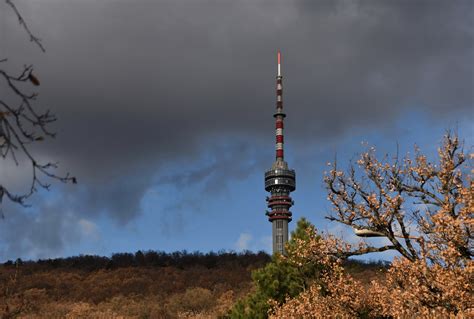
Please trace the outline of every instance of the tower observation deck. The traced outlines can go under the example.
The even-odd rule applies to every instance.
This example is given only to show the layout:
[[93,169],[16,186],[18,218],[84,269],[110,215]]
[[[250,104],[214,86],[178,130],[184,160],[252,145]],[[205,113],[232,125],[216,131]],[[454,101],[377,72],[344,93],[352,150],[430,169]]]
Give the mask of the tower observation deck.
[[292,213],[289,210],[294,203],[289,194],[295,190],[295,171],[288,168],[288,164],[284,159],[284,143],[283,134],[285,113],[283,113],[283,104],[282,95],[283,91],[281,69],[281,54],[278,50],[278,71],[276,79],[276,111],[274,115],[276,126],[276,158],[270,170],[265,172],[265,190],[270,192],[270,197],[267,197],[267,205],[270,210],[265,213],[272,224],[272,231],[273,253],[285,254],[285,245],[288,240],[288,224],[291,220]]

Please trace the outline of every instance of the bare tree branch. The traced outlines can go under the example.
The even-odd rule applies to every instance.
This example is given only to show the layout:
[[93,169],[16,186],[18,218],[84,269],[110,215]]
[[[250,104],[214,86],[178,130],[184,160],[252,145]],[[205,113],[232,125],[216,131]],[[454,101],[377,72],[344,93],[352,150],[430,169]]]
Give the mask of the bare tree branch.
[[[443,232],[443,236],[451,236],[442,240],[454,241],[457,250],[462,256],[469,258],[473,256],[472,224],[466,221],[465,211],[472,203],[466,202],[466,198],[474,198],[472,180],[463,165],[467,160],[457,136],[447,132],[443,144],[438,151],[439,161],[437,165],[430,163],[415,145],[415,160],[405,157],[401,163],[398,155],[390,162],[387,154],[380,162],[375,155],[375,148],[371,148],[361,156],[357,162],[359,170],[352,164],[346,173],[337,169],[337,163],[331,163],[332,169],[324,176],[329,199],[336,214],[327,217],[330,221],[335,221],[360,230],[381,234],[392,243],[382,249],[394,249],[411,261],[421,259],[419,236],[423,238],[424,242],[433,244],[437,241],[436,236],[440,213],[449,215],[456,227],[452,232]],[[368,253],[362,249],[351,254]],[[415,227],[410,229],[407,225],[415,222]],[[417,236],[412,235],[413,231],[417,231]]]
[[397,250],[397,247],[393,245],[385,245],[387,246],[377,247],[367,247],[361,248],[357,250],[340,253],[336,256],[340,258],[345,258],[353,256],[364,255],[369,253],[382,252],[390,250]]
[[[17,157],[17,153],[21,153],[30,163],[32,171],[31,183],[28,191],[22,194],[18,194],[12,193],[0,180],[0,206],[4,195],[10,200],[26,207],[25,200],[38,190],[38,188],[49,189],[50,184],[43,181],[42,177],[58,180],[62,182],[69,182],[76,183],[76,178],[67,174],[64,176],[57,175],[52,171],[58,167],[58,163],[49,162],[45,163],[39,163],[29,149],[30,145],[34,143],[43,141],[46,137],[55,138],[55,133],[49,130],[48,125],[56,121],[56,117],[48,110],[42,112],[37,110],[33,104],[39,94],[35,93],[28,93],[18,85],[21,83],[28,83],[34,86],[39,86],[40,82],[37,76],[33,74],[33,65],[25,65],[18,75],[13,75],[0,68],[0,78],[4,78],[7,88],[17,100],[7,102],[0,97],[0,154],[4,160],[11,159],[18,166],[20,163]],[[6,0],[6,3],[10,6],[17,17],[20,24],[28,34],[31,40],[44,52],[46,52],[39,38],[34,35],[31,31],[12,0]],[[0,62],[7,62],[7,58],[0,60]]]
[[15,4],[10,0],[5,0],[5,1],[12,9],[16,15],[18,19],[19,23],[25,30],[29,36],[30,37],[30,41],[34,42],[44,53],[45,49],[42,44],[40,39],[33,34],[30,30],[28,26],[18,10]]

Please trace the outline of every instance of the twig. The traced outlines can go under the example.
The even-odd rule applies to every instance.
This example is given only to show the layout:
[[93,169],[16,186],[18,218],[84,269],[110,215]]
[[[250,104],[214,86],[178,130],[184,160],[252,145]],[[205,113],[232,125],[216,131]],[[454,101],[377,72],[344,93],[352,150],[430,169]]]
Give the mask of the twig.
[[42,44],[40,39],[33,34],[30,30],[28,26],[16,7],[16,5],[10,0],[5,0],[8,5],[12,8],[16,15],[18,19],[19,23],[25,30],[28,34],[30,38],[30,41],[34,42],[44,53],[45,49]]

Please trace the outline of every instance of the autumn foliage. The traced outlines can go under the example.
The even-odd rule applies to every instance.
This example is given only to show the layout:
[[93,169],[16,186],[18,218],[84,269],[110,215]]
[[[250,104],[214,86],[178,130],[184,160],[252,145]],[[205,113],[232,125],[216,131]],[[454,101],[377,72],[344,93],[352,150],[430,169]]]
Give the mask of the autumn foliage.
[[214,318],[226,313],[236,300],[251,290],[250,272],[265,265],[271,258],[265,253],[245,253],[226,252],[202,254],[182,252],[168,253],[152,251],[138,252],[134,254],[126,253],[115,254],[110,257],[84,256],[24,262],[8,262],[0,266],[0,318],[188,318],[193,317]]
[[[251,279],[251,272],[260,273],[253,278],[265,278],[266,283],[262,285],[271,296],[281,296],[281,303],[285,301],[286,292],[291,292],[294,297],[301,292],[303,287],[309,287],[309,282],[305,285],[303,279],[313,280],[310,272],[297,272],[297,267],[291,268],[289,260],[283,261],[277,265],[286,265],[287,269],[279,269],[270,263],[270,256],[265,253],[245,253],[224,252],[203,254],[182,252],[168,253],[152,251],[139,251],[135,254],[127,253],[114,254],[110,257],[90,256],[86,255],[73,257],[33,261],[9,261],[0,266],[0,318],[160,318],[211,318],[226,317],[237,301],[251,299],[258,303],[251,316],[240,316],[240,318],[257,318],[256,314],[266,317],[267,311],[271,306],[267,305],[268,295],[264,294],[262,298],[252,298],[256,288]],[[382,265],[354,262],[344,263],[345,269],[359,279],[373,278],[376,271]],[[280,273],[282,282],[278,284],[274,282],[276,273]],[[283,275],[289,271],[294,274],[288,278]],[[271,271],[267,272],[269,264]]]
[[[309,241],[299,243],[299,252],[289,260],[298,265],[319,262],[323,265],[320,281],[296,297],[287,299],[286,304],[280,305],[273,301],[272,318],[394,318],[465,318],[474,316],[474,297],[472,285],[474,281],[473,244],[474,225],[473,220],[474,205],[473,176],[472,166],[463,151],[457,136],[447,134],[438,150],[438,163],[432,164],[417,148],[414,161],[407,156],[401,161],[397,158],[392,162],[376,160],[374,148],[363,154],[358,162],[361,172],[352,167],[345,173],[337,169],[335,163],[325,179],[329,194],[328,199],[332,202],[335,212],[329,219],[351,226],[362,234],[388,238],[390,244],[380,247],[370,246],[364,243],[354,246],[330,235],[312,235]],[[373,281],[368,285],[364,285],[347,274],[341,266],[341,261],[348,256],[396,249],[402,256],[395,259],[383,279]]]
[[411,318],[415,315],[420,318],[432,318],[467,317],[473,314],[473,291],[471,283],[473,282],[473,262],[468,262],[466,266],[460,266],[448,268],[422,260],[412,262],[407,259],[396,259],[388,270],[368,284],[346,272],[343,266],[343,258],[338,257],[341,253],[355,249],[351,245],[333,236],[314,233],[310,241],[302,244],[297,256],[290,259],[295,265],[313,264],[317,262],[323,265],[319,281],[296,297],[288,299],[282,306],[275,301],[269,301],[274,307],[270,317],[277,318]]

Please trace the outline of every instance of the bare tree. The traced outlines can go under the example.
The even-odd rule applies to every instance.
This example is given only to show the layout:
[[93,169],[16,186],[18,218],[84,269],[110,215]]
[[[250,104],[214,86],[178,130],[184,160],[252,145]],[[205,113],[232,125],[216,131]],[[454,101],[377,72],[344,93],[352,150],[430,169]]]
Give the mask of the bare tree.
[[[76,183],[76,178],[68,174],[61,176],[55,174],[54,169],[58,168],[58,163],[49,162],[43,163],[36,160],[30,149],[32,144],[42,141],[47,138],[55,138],[55,133],[49,130],[48,125],[56,121],[56,117],[49,110],[42,112],[34,104],[39,94],[27,92],[24,84],[29,84],[36,87],[40,85],[38,78],[33,74],[33,65],[26,65],[16,76],[8,72],[1,66],[8,62],[7,58],[0,57],[0,76],[4,81],[7,88],[5,92],[15,98],[7,100],[5,96],[0,96],[0,152],[3,160],[13,160],[18,167],[19,163],[18,154],[23,154],[31,165],[32,173],[31,184],[28,191],[19,194],[11,191],[0,180],[0,206],[5,196],[12,201],[25,206],[25,200],[40,188],[49,189],[50,185],[45,179],[54,179],[64,182]],[[21,27],[25,30],[31,41],[43,52],[45,51],[40,39],[32,33],[13,1],[5,0],[6,4],[10,7],[16,16]]]
[[[363,153],[357,162],[358,166],[351,165],[347,172],[339,171],[336,163],[330,164],[332,169],[326,174],[325,179],[329,199],[333,205],[335,213],[327,217],[330,221],[335,221],[352,227],[357,235],[368,237],[386,237],[391,244],[380,247],[365,246],[346,254],[354,255],[391,250],[395,250],[410,261],[422,259],[428,247],[442,251],[451,246],[461,259],[468,260],[473,257],[473,242],[474,226],[472,217],[474,212],[474,186],[472,176],[472,164],[465,153],[457,135],[449,132],[445,135],[442,145],[438,150],[439,163],[430,163],[416,146],[414,160],[407,156],[401,160],[397,155],[391,162],[387,155],[381,162],[376,158],[375,147]],[[440,254],[431,254],[432,257]]]

